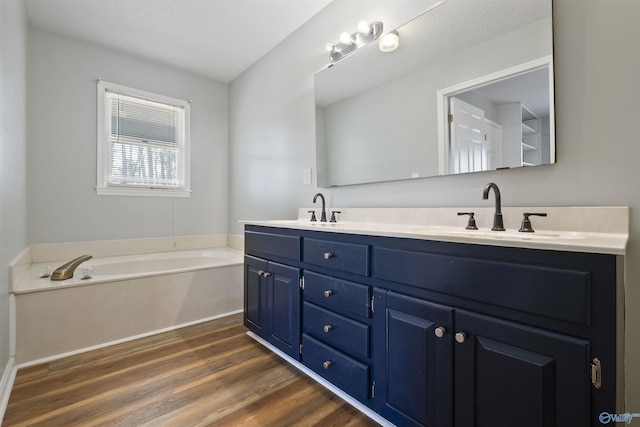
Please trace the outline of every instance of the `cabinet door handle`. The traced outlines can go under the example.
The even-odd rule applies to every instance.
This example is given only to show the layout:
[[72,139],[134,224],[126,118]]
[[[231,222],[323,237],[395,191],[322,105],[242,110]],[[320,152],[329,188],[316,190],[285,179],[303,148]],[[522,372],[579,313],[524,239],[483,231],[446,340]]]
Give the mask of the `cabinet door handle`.
[[323,327],[324,332],[326,333],[330,332],[333,328],[333,326],[329,324],[328,324]]
[[439,338],[443,337],[446,333],[446,328],[442,327],[436,327],[434,331],[435,336]]
[[325,252],[324,255],[323,254],[325,260],[327,260],[333,257],[333,254],[329,252]]
[[464,343],[467,337],[466,333],[462,332],[459,332],[455,334],[455,340],[459,343]]
[[322,366],[323,366],[324,369],[328,369],[332,366],[332,362],[329,360],[325,361],[324,361]]
[[272,273],[268,272],[263,272],[263,275],[262,276],[266,278],[270,276],[271,276]]
[[265,272],[263,270],[259,270],[257,273],[258,276],[263,276]]
[[328,298],[329,297],[333,295],[333,291],[331,290],[325,290],[323,294],[324,294],[324,296]]

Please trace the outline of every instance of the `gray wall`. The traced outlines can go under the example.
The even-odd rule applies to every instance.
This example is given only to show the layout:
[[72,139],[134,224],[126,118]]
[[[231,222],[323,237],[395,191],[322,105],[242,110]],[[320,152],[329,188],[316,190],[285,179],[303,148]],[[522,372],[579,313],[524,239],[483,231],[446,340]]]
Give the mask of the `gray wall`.
[[[344,207],[399,207],[486,206],[481,197],[482,187],[491,180],[501,187],[503,204],[507,206],[537,206],[626,205],[631,207],[631,225],[626,274],[626,398],[628,410],[637,412],[640,399],[640,269],[639,255],[640,221],[640,192],[637,187],[640,180],[640,51],[637,46],[640,39],[640,0],[555,0],[554,4],[557,164],[550,166],[324,189],[329,205]],[[295,218],[297,207],[310,206],[317,186],[302,186],[302,168],[315,166],[313,75],[328,62],[328,54],[322,49],[326,42],[336,41],[340,32],[354,28],[359,20],[382,20],[388,28],[397,26],[424,9],[424,1],[358,1],[337,0],[230,84],[230,233],[242,234],[240,219],[276,219]]]
[[[228,165],[228,90],[227,85],[186,72],[51,33],[30,28],[28,43],[28,126],[29,130],[28,169],[29,242],[37,243],[171,236],[174,232],[174,211],[177,235],[227,233]],[[191,99],[191,177],[192,193],[190,198],[99,196],[95,195],[96,175],[96,80],[98,76],[106,81],[177,98]]]
[[2,376],[11,356],[9,308],[9,275],[7,265],[27,246],[26,197],[26,56],[27,30],[26,11],[22,0],[1,0],[0,5],[0,190],[0,378]]

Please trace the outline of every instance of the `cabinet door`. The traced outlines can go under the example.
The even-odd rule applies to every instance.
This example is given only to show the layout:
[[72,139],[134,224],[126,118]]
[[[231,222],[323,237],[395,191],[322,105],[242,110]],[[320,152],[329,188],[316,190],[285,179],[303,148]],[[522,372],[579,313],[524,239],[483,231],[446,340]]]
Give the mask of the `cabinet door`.
[[453,380],[452,353],[453,341],[451,335],[453,323],[453,309],[414,298],[390,292],[375,290],[374,335],[375,373],[375,410],[395,424],[404,426],[419,425],[439,427],[452,426]]
[[456,333],[455,356],[455,427],[513,427],[589,426],[589,345],[588,341],[458,310],[455,317]]
[[268,295],[267,288],[267,279],[262,275],[267,269],[267,261],[250,256],[245,256],[244,271],[244,322],[245,326],[258,335],[266,339],[267,337],[267,313],[268,309],[267,302]]
[[300,359],[300,294],[300,269],[280,264],[268,262],[269,315],[268,341],[281,350],[296,360]]

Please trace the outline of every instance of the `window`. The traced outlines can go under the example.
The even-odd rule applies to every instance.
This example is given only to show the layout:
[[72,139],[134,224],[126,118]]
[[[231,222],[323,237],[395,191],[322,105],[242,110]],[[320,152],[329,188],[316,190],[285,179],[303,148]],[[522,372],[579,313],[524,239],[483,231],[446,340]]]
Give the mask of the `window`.
[[97,181],[97,195],[120,195],[188,197],[190,193],[189,164],[190,108],[189,102],[142,91],[98,80]]

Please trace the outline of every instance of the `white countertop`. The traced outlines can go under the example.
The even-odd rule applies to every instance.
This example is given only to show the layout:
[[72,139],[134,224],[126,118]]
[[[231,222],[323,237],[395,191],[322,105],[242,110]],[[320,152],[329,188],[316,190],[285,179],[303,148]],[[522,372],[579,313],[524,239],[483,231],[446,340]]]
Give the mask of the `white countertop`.
[[[337,223],[310,222],[307,211],[315,209],[318,219],[320,208],[300,208],[298,219],[286,220],[249,220],[240,222],[252,225],[328,232],[406,238],[498,246],[564,251],[624,255],[628,239],[628,207],[572,207],[568,208],[548,207],[502,208],[506,231],[491,231],[494,209],[482,208],[336,208],[327,209],[328,219],[332,210],[340,210]],[[535,233],[518,232],[523,212],[547,212],[547,217],[530,217]],[[467,216],[460,217],[456,213],[474,211],[478,230],[465,230]]]

